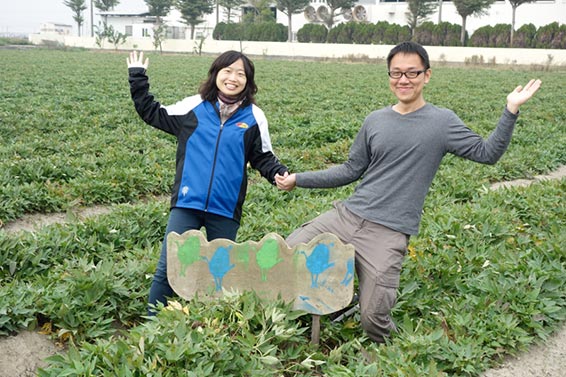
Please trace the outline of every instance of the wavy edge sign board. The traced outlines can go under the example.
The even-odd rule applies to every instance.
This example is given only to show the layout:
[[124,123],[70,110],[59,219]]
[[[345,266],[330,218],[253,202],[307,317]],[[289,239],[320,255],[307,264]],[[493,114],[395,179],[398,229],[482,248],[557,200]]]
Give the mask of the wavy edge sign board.
[[208,242],[201,231],[191,230],[181,234],[173,232],[167,236],[167,272],[169,283],[177,295],[189,300],[198,293],[198,297],[221,297],[224,291],[238,291],[253,290],[262,298],[276,298],[280,295],[285,301],[294,303],[294,308],[316,315],[325,315],[345,308],[352,301],[354,281],[354,246],[347,244],[343,244],[335,235],[328,233],[321,234],[308,243],[289,247],[281,236],[275,233],[269,233],[258,242],[252,241],[238,243],[225,239],[218,239]]

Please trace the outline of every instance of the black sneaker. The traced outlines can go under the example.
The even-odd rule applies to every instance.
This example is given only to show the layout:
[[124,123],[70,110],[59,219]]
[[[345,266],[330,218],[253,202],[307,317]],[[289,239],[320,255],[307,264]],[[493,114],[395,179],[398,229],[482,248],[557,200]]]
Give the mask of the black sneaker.
[[354,294],[354,295],[350,304],[346,307],[340,310],[335,312],[328,315],[329,319],[333,322],[340,322],[354,313],[359,310],[359,299],[358,294]]

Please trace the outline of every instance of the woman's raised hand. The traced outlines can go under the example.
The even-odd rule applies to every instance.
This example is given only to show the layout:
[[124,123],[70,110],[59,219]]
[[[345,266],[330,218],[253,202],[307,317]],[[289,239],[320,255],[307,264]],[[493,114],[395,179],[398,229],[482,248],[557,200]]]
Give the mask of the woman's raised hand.
[[133,50],[135,51],[130,52],[129,56],[127,59],[127,64],[128,68],[142,68],[147,69],[149,64],[149,61],[147,57],[144,62],[143,55],[144,57],[143,51],[138,54],[137,51]]

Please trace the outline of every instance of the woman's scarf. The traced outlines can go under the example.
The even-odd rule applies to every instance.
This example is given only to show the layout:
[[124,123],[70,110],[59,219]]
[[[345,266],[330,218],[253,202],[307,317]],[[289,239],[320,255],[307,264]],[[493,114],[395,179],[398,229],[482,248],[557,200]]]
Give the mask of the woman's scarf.
[[237,110],[243,101],[243,100],[238,97],[234,97],[228,96],[219,91],[218,94],[219,107],[219,111],[221,119],[222,124]]

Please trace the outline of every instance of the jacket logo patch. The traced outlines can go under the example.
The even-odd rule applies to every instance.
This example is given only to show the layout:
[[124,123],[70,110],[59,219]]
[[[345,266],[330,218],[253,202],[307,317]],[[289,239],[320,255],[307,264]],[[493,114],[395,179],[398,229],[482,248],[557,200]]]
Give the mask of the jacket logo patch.
[[183,196],[186,196],[189,190],[189,187],[188,186],[184,186],[182,189],[182,191],[181,191]]
[[246,129],[250,127],[245,123],[243,122],[239,122],[235,124],[237,125],[236,126],[240,128]]

